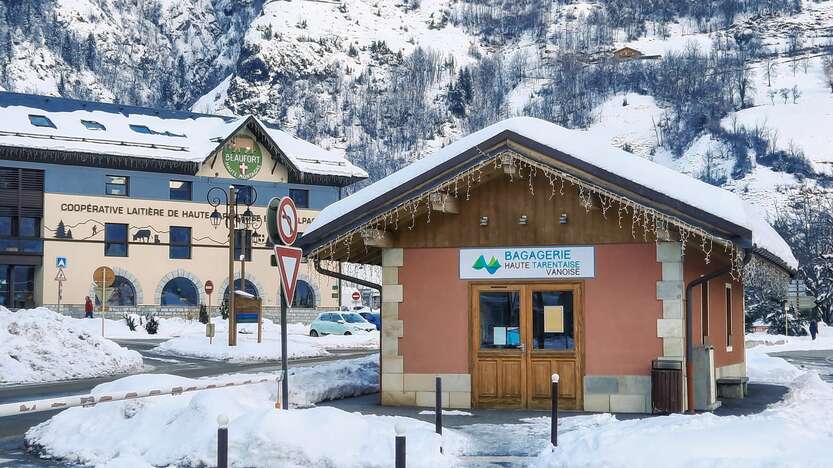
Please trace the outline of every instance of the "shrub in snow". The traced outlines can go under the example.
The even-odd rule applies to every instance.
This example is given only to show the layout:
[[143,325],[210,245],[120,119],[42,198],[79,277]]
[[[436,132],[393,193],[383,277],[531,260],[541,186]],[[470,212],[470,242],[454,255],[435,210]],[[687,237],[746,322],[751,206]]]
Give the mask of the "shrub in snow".
[[159,325],[158,319],[153,315],[148,315],[146,320],[145,329],[148,334],[157,334]]
[[208,324],[210,320],[207,308],[205,304],[201,304],[200,306],[199,317],[199,322],[203,323],[204,324]]
[[78,324],[82,321],[63,316],[44,308],[12,312],[0,306],[0,383],[36,382],[95,377],[105,375],[138,371],[142,368],[142,359],[139,353],[121,347],[117,344],[100,336],[100,332],[92,332]]
[[228,320],[229,314],[227,296],[224,295],[223,301],[222,301],[219,309],[220,313],[221,316],[223,320]]
[[125,314],[125,316],[124,316],[126,324],[130,331],[136,331],[137,325],[137,317],[133,314]]

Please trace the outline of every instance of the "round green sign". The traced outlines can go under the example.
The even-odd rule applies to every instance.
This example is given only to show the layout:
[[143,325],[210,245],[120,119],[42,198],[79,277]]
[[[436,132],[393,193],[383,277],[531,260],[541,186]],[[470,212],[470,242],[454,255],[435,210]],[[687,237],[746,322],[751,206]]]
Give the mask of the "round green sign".
[[229,141],[223,149],[223,162],[226,169],[231,176],[238,179],[249,179],[255,176],[259,171],[262,165],[263,158],[259,147],[253,138],[246,136],[236,136]]

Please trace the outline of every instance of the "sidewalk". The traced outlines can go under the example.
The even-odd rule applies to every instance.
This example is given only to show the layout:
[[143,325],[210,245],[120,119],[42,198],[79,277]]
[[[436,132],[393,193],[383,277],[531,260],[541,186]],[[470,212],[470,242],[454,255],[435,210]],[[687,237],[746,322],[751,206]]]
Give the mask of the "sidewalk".
[[[550,411],[477,409],[463,410],[470,416],[443,414],[443,426],[464,433],[473,442],[462,458],[466,466],[486,467],[525,466],[549,444],[550,432]],[[379,393],[335,401],[323,402],[318,405],[330,406],[347,411],[369,414],[410,417],[433,423],[435,414],[419,414],[433,408],[399,407],[381,406]],[[742,400],[724,400],[723,405],[714,413],[719,416],[744,415],[762,412],[769,405],[782,399],[787,391],[787,387],[751,383],[749,396]],[[600,419],[609,417],[603,414],[561,410],[559,414],[559,435],[567,433],[578,428],[596,425]],[[660,417],[660,414],[613,414],[619,420],[625,420]]]

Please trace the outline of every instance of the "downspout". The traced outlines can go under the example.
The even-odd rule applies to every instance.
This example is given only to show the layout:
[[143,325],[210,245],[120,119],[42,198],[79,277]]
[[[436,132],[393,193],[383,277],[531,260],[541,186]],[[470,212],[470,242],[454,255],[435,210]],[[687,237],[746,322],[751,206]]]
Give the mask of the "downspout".
[[[731,266],[721,269],[700,277],[694,280],[686,286],[685,296],[686,310],[686,374],[687,400],[688,412],[691,414],[695,413],[694,406],[694,386],[692,356],[693,354],[693,323],[691,299],[691,295],[693,288],[730,272]],[[742,267],[746,266],[751,259],[752,250],[749,247],[744,250],[744,257]]]
[[[314,265],[317,272],[326,276],[332,277],[337,279],[355,283],[378,291],[380,296],[380,327],[382,322],[381,312],[382,296],[382,286],[378,284],[357,278],[338,272],[325,269],[320,264],[320,259],[316,258],[314,261]],[[379,354],[379,364],[380,374],[381,376],[382,362],[382,341],[380,335]],[[382,389],[381,386],[381,378],[380,381],[380,394]],[[370,307],[372,312],[372,304],[371,302]]]

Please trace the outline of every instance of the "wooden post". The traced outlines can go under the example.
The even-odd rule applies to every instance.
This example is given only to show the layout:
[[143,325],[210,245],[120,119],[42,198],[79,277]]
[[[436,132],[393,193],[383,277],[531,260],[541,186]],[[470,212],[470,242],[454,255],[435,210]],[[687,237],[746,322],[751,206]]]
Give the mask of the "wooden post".
[[105,333],[104,329],[105,325],[104,318],[104,307],[106,298],[105,297],[105,290],[107,282],[106,281],[106,268],[103,272],[102,279],[103,279],[101,287],[102,287],[101,298],[100,312],[101,318],[101,329],[102,331],[101,334],[103,338]]

